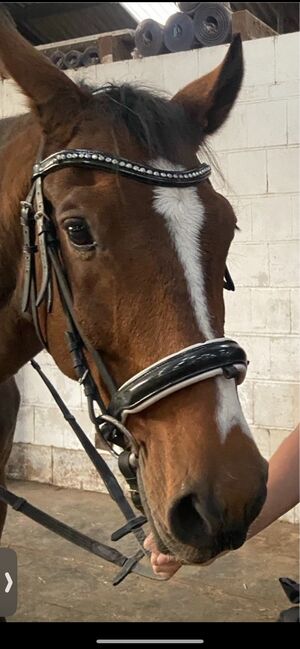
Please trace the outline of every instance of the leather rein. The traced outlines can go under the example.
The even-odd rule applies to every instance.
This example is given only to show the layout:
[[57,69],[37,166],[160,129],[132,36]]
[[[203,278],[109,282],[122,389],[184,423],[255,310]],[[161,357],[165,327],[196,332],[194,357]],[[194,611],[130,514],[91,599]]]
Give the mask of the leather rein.
[[[44,303],[49,314],[52,308],[53,282],[55,278],[66,320],[66,339],[77,379],[84,389],[90,418],[106,447],[117,457],[120,470],[129,485],[133,503],[143,512],[137,485],[138,444],[125,425],[127,415],[140,412],[159,400],[191,384],[221,375],[241,383],[245,376],[248,362],[245,352],[235,341],[225,338],[216,339],[190,346],[160,360],[117,387],[98,350],[94,349],[78,322],[73,306],[72,293],[65,270],[54,223],[47,209],[43,193],[43,178],[59,169],[72,166],[97,169],[111,173],[117,173],[144,183],[169,187],[188,187],[196,185],[208,178],[211,172],[210,166],[204,163],[191,170],[170,171],[134,162],[98,151],[83,149],[66,149],[42,159],[42,145],[36,163],[33,168],[32,185],[26,200],[21,202],[21,221],[23,232],[25,268],[22,303],[22,312],[30,314],[38,337],[43,347],[48,350],[47,341],[40,324],[38,309]],[[72,428],[94,465],[112,498],[118,506],[127,523],[110,537],[114,542],[132,531],[141,548],[129,558],[115,549],[95,541],[36,508],[23,499],[0,486],[0,499],[44,526],[83,548],[122,567],[112,583],[120,583],[131,571],[157,580],[150,568],[139,565],[139,561],[148,554],[143,547],[145,536],[142,526],[148,521],[144,516],[137,516],[125,496],[118,482],[109,467],[93,446],[35,360],[30,363],[36,369],[51,393],[66,420]],[[86,351],[90,354],[111,401],[106,405],[99,391],[86,358]],[[223,288],[234,291],[234,285],[226,266]],[[39,289],[37,285],[36,260],[37,252],[40,256],[42,274]]]

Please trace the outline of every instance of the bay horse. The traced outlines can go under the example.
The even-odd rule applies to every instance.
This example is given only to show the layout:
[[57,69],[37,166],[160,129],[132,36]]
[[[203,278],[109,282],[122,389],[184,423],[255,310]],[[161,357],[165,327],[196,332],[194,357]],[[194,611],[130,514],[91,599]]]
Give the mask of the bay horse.
[[[58,253],[71,292],[73,314],[85,340],[84,358],[88,360],[91,376],[104,403],[108,404],[109,392],[91,349],[98,350],[117,386],[126,385],[133,375],[143,380],[144,368],[161,369],[161,358],[185,364],[187,354],[191,364],[200,350],[202,359],[210,354],[214,343],[219,351],[224,342],[223,280],[228,252],[236,227],[236,218],[230,203],[214,190],[206,172],[200,183],[194,179],[208,167],[199,166],[198,153],[204,141],[224,123],[238,95],[243,75],[243,60],[240,36],[235,36],[222,63],[210,73],[186,86],[171,99],[130,84],[109,85],[96,89],[74,83],[22,37],[3,14],[0,25],[0,62],[28,99],[30,113],[7,120],[1,131],[0,168],[0,391],[2,412],[0,418],[0,480],[4,484],[4,468],[10,451],[19,402],[14,376],[21,367],[41,351],[44,341],[58,368],[68,377],[78,380],[65,339],[66,317],[61,290],[52,271],[52,303],[49,309],[44,298],[35,309],[41,336],[37,332],[32,311],[20,308],[27,270],[20,219],[20,204],[31,190],[33,166],[44,157],[36,176],[44,172],[42,187],[44,206],[54,228]],[[249,525],[259,513],[266,495],[267,465],[258,450],[242,412],[237,393],[237,375],[227,376],[220,370],[205,374],[205,381],[192,380],[164,392],[163,399],[149,401],[146,408],[128,413],[128,423],[138,452],[138,481],[143,505],[160,551],[172,554],[185,563],[204,563],[223,550],[237,548],[244,543]],[[36,254],[37,284],[43,283],[43,255]],[[0,525],[4,524],[6,506],[0,503]],[[36,253],[38,236],[25,250]],[[119,165],[119,173],[110,173],[112,164]],[[180,362],[177,350],[184,351]]]

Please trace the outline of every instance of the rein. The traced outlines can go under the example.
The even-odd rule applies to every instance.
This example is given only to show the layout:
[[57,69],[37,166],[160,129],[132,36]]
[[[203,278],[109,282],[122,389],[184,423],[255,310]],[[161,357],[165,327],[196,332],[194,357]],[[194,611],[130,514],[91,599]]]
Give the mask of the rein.
[[[194,186],[208,178],[211,172],[210,166],[204,163],[190,170],[171,171],[160,169],[101,152],[84,149],[63,150],[42,160],[42,146],[37,161],[33,168],[32,185],[26,200],[21,202],[21,222],[23,230],[25,268],[22,303],[22,312],[31,314],[37,335],[43,347],[49,349],[40,324],[38,310],[41,304],[45,302],[47,313],[51,313],[53,296],[53,279],[56,281],[67,324],[66,340],[78,381],[83,386],[88,406],[89,417],[108,450],[118,457],[119,468],[129,485],[132,499],[135,506],[143,511],[137,484],[138,454],[138,444],[124,424],[128,415],[140,412],[159,400],[189,385],[220,375],[240,383],[244,380],[248,362],[245,352],[236,342],[226,338],[216,339],[190,346],[160,360],[117,387],[98,350],[94,349],[78,322],[74,310],[71,290],[64,267],[53,221],[45,206],[43,191],[43,180],[47,175],[67,166],[75,166],[97,169],[110,173],[117,173],[144,183],[163,186],[186,187]],[[134,555],[127,557],[113,548],[88,537],[43,512],[4,488],[0,486],[0,499],[53,532],[89,551],[121,567],[112,584],[117,585],[131,572],[153,579],[157,579],[149,568],[140,566],[139,561],[148,553],[143,547],[145,536],[142,526],[148,521],[144,516],[136,516],[113,473],[82,430],[54,387],[36,362],[31,360],[32,367],[37,371],[48,388],[66,420],[73,430],[103,481],[111,497],[116,503],[126,520],[126,524],[111,535],[114,542],[129,533],[134,534],[141,548]],[[90,353],[110,399],[108,407],[101,396],[85,355],[86,351]],[[36,255],[39,251],[42,275],[39,291],[37,286]],[[234,284],[226,266],[224,282],[224,288],[234,291]]]

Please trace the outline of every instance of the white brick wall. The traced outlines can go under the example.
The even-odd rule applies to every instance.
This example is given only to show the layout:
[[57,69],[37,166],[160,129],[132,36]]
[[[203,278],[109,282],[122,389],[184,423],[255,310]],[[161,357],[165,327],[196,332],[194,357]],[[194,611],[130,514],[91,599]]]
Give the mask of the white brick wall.
[[275,193],[289,194],[298,192],[299,186],[299,154],[298,147],[290,147],[284,148],[278,148],[274,149],[270,148],[267,152],[268,189],[268,192],[272,194]]
[[[238,102],[228,121],[210,143],[225,179],[214,173],[214,186],[229,197],[237,215],[241,231],[236,233],[228,263],[237,287],[235,294],[225,292],[226,314],[226,333],[244,345],[251,361],[247,379],[239,391],[242,405],[261,452],[268,458],[299,421],[299,303],[299,42],[299,33],[244,42],[245,78]],[[67,485],[93,489],[99,488],[93,471],[89,469],[72,434],[68,430],[39,379],[31,368],[25,367],[18,378],[22,393],[22,406],[17,428],[14,455],[10,464],[12,474]],[[97,66],[68,73],[75,80],[88,79],[92,82],[121,81],[140,81],[173,94],[186,84],[219,64],[226,52],[227,45],[207,49]],[[50,376],[89,434],[93,438],[82,393],[78,386],[62,377],[45,353],[40,356]],[[24,100],[11,81],[2,81],[0,88],[0,116],[6,116],[26,110]],[[286,515],[288,520],[298,521],[299,509]],[[19,467],[22,458],[25,469]]]
[[256,193],[261,194],[265,194],[267,190],[267,168],[266,151],[264,149],[244,150],[236,152],[228,152],[228,161],[227,180],[230,194],[243,195],[253,195],[253,187],[256,187]]
[[276,83],[291,81],[300,78],[299,57],[299,33],[296,32],[274,39],[275,45],[275,77]]

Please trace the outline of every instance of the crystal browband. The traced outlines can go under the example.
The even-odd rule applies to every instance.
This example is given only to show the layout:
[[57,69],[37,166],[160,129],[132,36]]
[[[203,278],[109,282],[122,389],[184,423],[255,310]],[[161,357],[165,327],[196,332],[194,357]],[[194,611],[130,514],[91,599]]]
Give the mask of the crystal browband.
[[69,166],[84,166],[97,168],[116,173],[132,177],[138,180],[166,186],[189,186],[197,184],[207,178],[211,173],[211,167],[205,163],[200,163],[197,168],[170,171],[139,163],[115,156],[109,155],[103,152],[85,149],[66,149],[58,152],[49,156],[40,162],[34,165],[32,180],[44,176],[56,169]]

